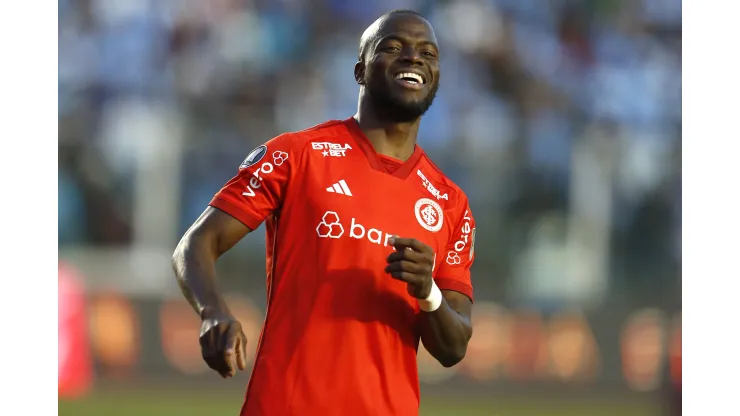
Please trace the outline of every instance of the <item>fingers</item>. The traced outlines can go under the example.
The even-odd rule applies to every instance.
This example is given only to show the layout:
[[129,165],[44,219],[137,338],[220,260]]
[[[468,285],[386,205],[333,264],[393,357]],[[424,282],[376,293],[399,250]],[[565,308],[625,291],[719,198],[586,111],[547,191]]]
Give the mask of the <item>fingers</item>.
[[421,299],[429,295],[432,283],[432,274],[434,266],[434,251],[428,246],[415,239],[408,238],[390,237],[389,242],[396,250],[387,257],[387,264],[385,271],[391,275],[394,279],[408,283],[407,290],[410,295]]
[[200,341],[202,357],[209,367],[221,373],[222,369],[222,365],[219,358],[219,346],[218,344],[220,337],[218,325],[214,325],[210,322],[204,321],[202,326],[201,333],[199,340]]
[[209,367],[219,373],[222,377],[226,377],[229,372],[228,367],[224,359],[223,354],[221,354],[214,343],[210,343],[206,345],[202,345],[202,357]]
[[236,361],[238,369],[242,371],[246,369],[246,352],[247,340],[245,335],[241,332],[240,332],[237,343],[236,348]]
[[418,263],[423,263],[430,260],[430,259],[427,255],[410,250],[404,250],[400,251],[394,251],[388,256],[386,261],[389,263],[406,260]]
[[387,257],[387,264],[385,271],[390,274],[394,278],[412,284],[418,284],[422,283],[425,275],[431,275],[433,264],[433,258],[429,247],[415,239],[393,237],[388,241],[398,250],[393,252]]
[[223,338],[224,342],[222,351],[222,355],[227,373],[225,377],[233,377],[236,373],[236,351],[239,340],[239,337],[241,333],[241,325],[234,321],[228,328]]
[[385,271],[390,274],[392,278],[409,284],[415,287],[423,287],[426,279],[430,276],[431,266],[425,264],[421,264],[403,260],[390,263],[386,267]]
[[386,272],[403,271],[422,274],[431,274],[433,267],[434,258],[432,254],[416,252],[411,249],[401,249],[403,250],[393,252],[387,257],[386,261],[388,264],[386,268]]
[[390,272],[391,277],[397,280],[416,286],[420,285],[423,281],[423,277],[417,274],[402,271]]
[[420,275],[428,273],[431,269],[429,265],[406,260],[397,261],[391,262],[386,266],[385,271],[395,277],[400,277],[402,273],[408,273],[414,275]]
[[224,378],[232,377],[236,374],[237,368],[243,371],[246,367],[246,338],[243,333],[240,323],[236,321],[222,322],[216,325],[206,322],[203,323],[202,334],[200,338],[201,349],[203,358],[210,368],[216,371]]
[[391,237],[389,240],[389,244],[395,247],[397,251],[402,251],[407,248],[409,248],[417,252],[422,253],[426,253],[432,251],[430,247],[416,239],[411,238]]

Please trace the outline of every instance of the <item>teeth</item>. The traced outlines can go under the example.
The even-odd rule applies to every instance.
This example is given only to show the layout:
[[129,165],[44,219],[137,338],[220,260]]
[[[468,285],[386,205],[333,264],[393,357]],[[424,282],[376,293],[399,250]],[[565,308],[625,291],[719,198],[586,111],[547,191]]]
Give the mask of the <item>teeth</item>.
[[422,77],[417,74],[411,73],[401,73],[397,75],[396,75],[395,79],[402,79],[413,80],[417,83],[421,84],[423,81]]

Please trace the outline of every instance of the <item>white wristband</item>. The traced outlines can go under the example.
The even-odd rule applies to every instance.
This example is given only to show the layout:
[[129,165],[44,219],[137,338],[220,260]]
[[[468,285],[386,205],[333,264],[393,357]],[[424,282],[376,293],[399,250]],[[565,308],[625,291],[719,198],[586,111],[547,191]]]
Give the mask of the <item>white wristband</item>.
[[421,310],[425,312],[432,312],[438,309],[441,305],[443,298],[442,294],[440,290],[433,280],[431,290],[429,296],[425,299],[419,299],[418,302]]

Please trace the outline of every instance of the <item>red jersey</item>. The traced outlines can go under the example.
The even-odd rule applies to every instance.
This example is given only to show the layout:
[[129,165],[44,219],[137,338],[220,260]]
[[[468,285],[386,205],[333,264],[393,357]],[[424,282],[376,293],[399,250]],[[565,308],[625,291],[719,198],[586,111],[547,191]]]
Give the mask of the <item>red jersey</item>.
[[331,121],[300,132],[282,134],[252,151],[239,168],[238,174],[217,193],[210,205],[228,213],[254,230],[265,220],[267,237],[267,313],[241,415],[255,416],[330,415],[417,415],[420,397],[416,355],[420,338],[418,301],[407,293],[406,284],[384,272],[387,257],[394,249],[386,243],[390,236],[416,238],[435,250],[434,280],[440,289],[457,291],[473,298],[470,273],[474,249],[475,225],[465,194],[433,164],[418,145],[406,163],[377,154],[353,118],[342,121]]

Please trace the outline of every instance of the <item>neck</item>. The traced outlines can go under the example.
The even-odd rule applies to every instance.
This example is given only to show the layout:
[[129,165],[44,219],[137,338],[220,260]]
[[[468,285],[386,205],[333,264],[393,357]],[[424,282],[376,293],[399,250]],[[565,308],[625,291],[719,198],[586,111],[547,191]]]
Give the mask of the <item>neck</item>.
[[408,160],[414,152],[417,139],[417,135],[421,119],[421,117],[409,122],[398,123],[387,120],[379,114],[367,100],[361,98],[358,112],[354,116],[360,128],[378,153],[404,161]]

